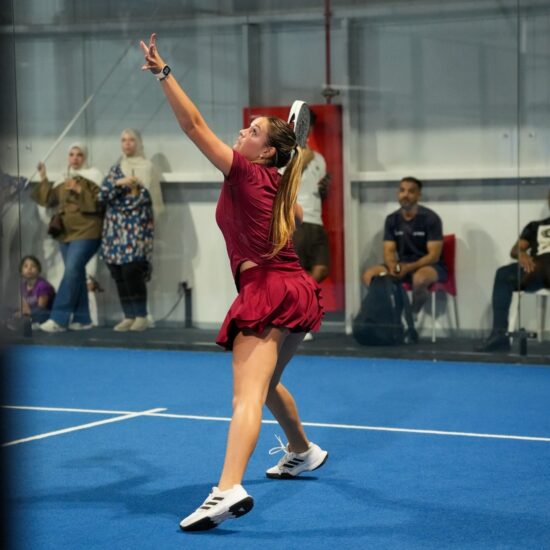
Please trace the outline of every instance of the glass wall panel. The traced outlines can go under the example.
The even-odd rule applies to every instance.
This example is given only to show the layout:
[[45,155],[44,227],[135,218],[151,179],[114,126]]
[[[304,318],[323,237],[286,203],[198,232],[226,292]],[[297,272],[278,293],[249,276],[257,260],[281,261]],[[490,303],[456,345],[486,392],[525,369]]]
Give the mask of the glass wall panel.
[[20,316],[15,314],[20,311],[19,278],[18,271],[21,258],[20,205],[19,198],[24,186],[24,181],[20,176],[20,166],[18,154],[18,131],[15,53],[13,26],[13,13],[10,6],[5,6],[2,11],[0,20],[4,30],[0,37],[0,42],[4,54],[0,62],[0,68],[4,76],[0,92],[0,205],[1,209],[0,226],[0,250],[1,254],[0,265],[0,322],[2,335],[0,341],[4,338],[6,326],[12,330],[22,332],[23,328]]
[[[66,271],[59,244],[46,233],[55,208],[38,205],[31,191],[39,182],[36,164],[45,159],[48,180],[55,185],[65,185],[70,147],[80,141],[86,149],[88,165],[98,170],[98,185],[121,158],[121,132],[126,128],[138,129],[142,137],[150,187],[157,189],[151,278],[147,285],[148,342],[211,341],[236,293],[215,213],[221,180],[219,172],[182,133],[156,80],[140,70],[142,55],[137,42],[156,30],[161,53],[214,132],[225,142],[232,145],[247,113],[289,106],[296,97],[316,106],[331,103],[339,114],[329,124],[323,116],[312,141],[323,154],[334,180],[322,207],[332,261],[328,277],[322,284],[328,312],[322,332],[309,349],[330,352],[343,346],[368,355],[416,352],[441,357],[467,351],[469,358],[488,351],[475,351],[495,329],[496,317],[508,327],[507,311],[493,315],[493,288],[497,269],[512,262],[510,251],[527,222],[547,216],[548,128],[548,7],[544,1],[515,0],[378,2],[333,1],[327,5],[314,1],[288,2],[110,2],[21,0],[15,4],[14,51],[18,108],[9,110],[19,143],[5,135],[4,154],[12,146],[5,170],[34,180],[21,197],[22,253],[39,257],[44,275],[58,291]],[[437,276],[443,284],[449,274],[431,257],[410,271],[427,268],[407,279],[420,341],[416,348],[359,346],[352,337],[353,322],[368,291],[364,272],[385,262],[386,217],[400,209],[398,190],[404,176],[412,176],[424,183],[418,204],[437,213],[443,228],[429,237],[441,246],[443,234],[455,240],[444,251],[453,266],[452,283],[424,292],[425,282]],[[114,326],[124,317],[115,282],[105,261],[93,256],[87,268],[93,340],[118,339]],[[539,328],[536,305],[544,300],[524,294],[509,309],[519,313],[516,325],[534,333]],[[2,288],[17,286],[18,273],[3,261]],[[78,337],[71,332],[56,336],[60,341]],[[191,324],[196,332],[182,331]],[[34,339],[45,337],[36,329]],[[508,354],[505,344],[497,351]]]
[[510,330],[519,331],[518,338],[520,342],[525,339],[520,351],[530,356],[550,356],[550,351],[544,341],[548,333],[548,301],[550,282],[550,188],[548,177],[550,162],[548,153],[550,149],[550,110],[549,106],[550,88],[549,70],[550,66],[550,7],[547,2],[525,0],[520,3],[518,19],[519,51],[519,69],[518,88],[520,96],[519,109],[519,154],[520,174],[518,192],[519,263],[518,274],[520,294],[516,293],[512,302]]

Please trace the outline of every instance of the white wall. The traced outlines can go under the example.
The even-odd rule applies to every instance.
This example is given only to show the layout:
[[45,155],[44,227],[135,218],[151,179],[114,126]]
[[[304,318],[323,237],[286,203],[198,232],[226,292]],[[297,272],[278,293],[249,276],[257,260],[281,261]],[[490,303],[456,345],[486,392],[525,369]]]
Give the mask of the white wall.
[[[423,190],[424,199],[423,204],[436,212],[442,218],[444,234],[455,234],[457,242],[456,261],[457,299],[461,329],[470,333],[489,330],[492,325],[492,315],[490,305],[493,282],[496,269],[513,261],[510,257],[510,251],[523,227],[530,221],[544,218],[550,215],[547,204],[548,184],[533,186],[525,190],[520,189],[520,196],[526,197],[519,204],[513,197],[519,190],[513,185],[508,185],[504,182],[477,185],[457,186],[427,182]],[[377,186],[364,184],[361,188],[358,220],[359,248],[359,263],[358,278],[366,267],[382,262],[383,229],[385,217],[399,207],[396,200],[396,183]],[[536,330],[535,300],[528,298],[523,301],[521,324],[531,330]],[[450,328],[446,315],[449,305],[445,306],[445,299],[441,296],[437,314],[442,316],[441,325]]]
[[[515,10],[501,10],[502,2],[488,0],[477,4],[487,6],[487,13],[479,16],[465,9],[470,2],[449,2],[458,15],[444,18],[440,9],[414,16],[414,5],[388,7],[384,18],[354,18],[352,9],[339,18],[337,6],[332,37],[333,84],[350,84],[335,101],[342,103],[349,120],[349,165],[344,168],[362,189],[358,225],[360,238],[351,247],[358,277],[349,284],[359,284],[360,265],[375,257],[384,216],[396,206],[392,194],[371,201],[368,185],[388,181],[385,193],[400,176],[410,173],[427,181],[478,178],[547,177],[550,167],[550,14],[523,15],[519,41]],[[129,38],[99,34],[19,36],[16,49],[19,141],[18,157],[0,143],[0,160],[4,169],[27,176],[80,106],[125,51],[123,57],[86,112],[47,162],[52,176],[64,170],[66,148],[71,141],[84,136],[90,148],[92,164],[106,171],[119,155],[118,136],[124,126],[142,130],[147,154],[161,167],[167,180],[163,185],[168,208],[157,231],[154,281],[151,286],[153,314],[162,318],[177,298],[177,283],[186,279],[194,285],[194,318],[201,326],[218,324],[235,294],[222,239],[214,219],[218,174],[181,133],[153,77],[140,72],[141,56],[136,37]],[[319,103],[324,82],[324,32],[321,20],[302,23],[255,24],[258,35],[255,52],[248,51],[243,24],[172,28],[159,34],[160,50],[213,129],[229,144],[242,124],[242,108],[249,104],[249,95],[262,104],[288,104],[297,97]],[[459,288],[463,326],[472,330],[488,326],[488,306],[494,269],[507,261],[508,251],[518,232],[516,200],[484,180],[468,195],[441,192],[428,201],[458,238]],[[41,250],[44,231],[27,196],[23,196],[23,253]],[[525,220],[543,215],[537,197],[523,197],[520,211]],[[108,286],[110,300],[104,309],[109,319],[119,314],[112,286]],[[171,319],[184,319],[181,306]],[[104,284],[110,285],[106,272],[100,271]]]

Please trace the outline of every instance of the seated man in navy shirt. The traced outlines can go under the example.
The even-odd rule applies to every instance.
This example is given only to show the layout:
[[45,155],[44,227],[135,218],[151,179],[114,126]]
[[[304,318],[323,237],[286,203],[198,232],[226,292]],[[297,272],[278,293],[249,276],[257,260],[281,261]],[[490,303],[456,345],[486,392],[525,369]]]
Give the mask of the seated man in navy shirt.
[[[501,267],[496,272],[492,294],[493,328],[489,337],[475,348],[478,351],[508,351],[510,347],[510,342],[507,334],[508,318],[513,292],[517,290],[523,290],[533,292],[543,288],[550,288],[550,216],[542,220],[530,222],[523,230],[517,242],[512,248],[510,256],[518,261]],[[548,204],[550,208],[550,191],[548,197]]]
[[401,180],[398,193],[398,200],[401,208],[386,217],[385,223],[383,253],[385,265],[378,265],[368,268],[363,274],[363,282],[369,287],[372,277],[385,273],[412,284],[413,292],[413,312],[418,313],[428,297],[428,287],[435,282],[444,282],[447,277],[447,270],[441,258],[441,254],[443,242],[442,223],[438,215],[431,210],[418,204],[421,195],[422,183],[414,177],[406,177]]

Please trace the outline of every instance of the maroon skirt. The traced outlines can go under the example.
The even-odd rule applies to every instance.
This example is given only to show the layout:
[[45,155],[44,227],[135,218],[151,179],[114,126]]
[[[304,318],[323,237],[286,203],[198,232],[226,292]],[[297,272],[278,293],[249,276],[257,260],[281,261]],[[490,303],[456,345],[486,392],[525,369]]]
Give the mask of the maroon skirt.
[[268,326],[285,328],[293,332],[317,331],[320,327],[323,311],[320,288],[313,278],[304,271],[300,266],[280,264],[260,265],[248,269],[239,274],[239,294],[230,307],[215,342],[228,350],[233,349],[233,341],[240,330],[247,328],[258,334],[262,334]]

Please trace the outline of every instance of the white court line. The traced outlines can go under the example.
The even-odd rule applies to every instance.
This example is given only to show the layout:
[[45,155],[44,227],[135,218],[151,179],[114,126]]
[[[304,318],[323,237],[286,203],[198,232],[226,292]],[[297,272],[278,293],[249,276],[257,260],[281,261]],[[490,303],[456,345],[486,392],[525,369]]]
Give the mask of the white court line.
[[[391,432],[463,437],[512,440],[546,442],[550,442],[550,437],[522,436],[499,434],[490,434],[471,432],[464,432],[433,430],[400,428],[376,426],[343,424],[308,422],[301,422],[305,426],[338,429]],[[205,421],[231,422],[231,417],[220,417],[178,414],[172,413],[164,413],[156,412],[167,409],[153,409],[149,411],[139,412],[112,410],[88,409],[57,408],[49,407],[14,406],[2,406],[2,408],[10,409],[31,410],[61,412],[72,412],[106,414],[122,414],[132,418],[132,415]],[[263,419],[262,424],[278,424],[276,420],[267,420]],[[115,421],[118,419],[111,419],[108,421]],[[104,420],[102,423],[109,422]],[[120,417],[121,420],[126,417]]]
[[[163,408],[157,408],[146,411],[127,413],[116,417],[71,427],[37,435],[9,442],[2,444],[2,447],[7,447],[35,440],[37,440],[80,430],[92,428],[97,426],[121,421],[142,416],[150,415],[167,409]],[[39,408],[32,408],[29,410],[36,410]],[[52,411],[56,409],[51,408],[47,410]],[[17,407],[4,407],[7,408],[15,408]],[[16,408],[22,409],[22,407],[18,407]],[[73,413],[77,411],[69,411]]]

